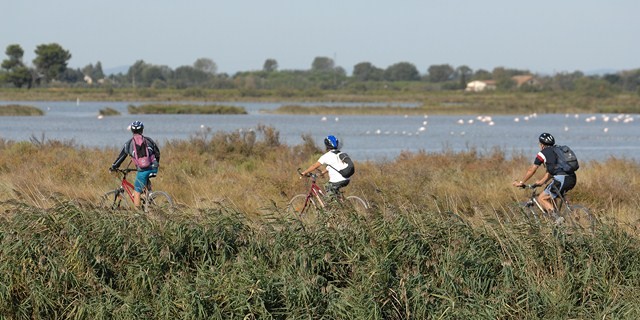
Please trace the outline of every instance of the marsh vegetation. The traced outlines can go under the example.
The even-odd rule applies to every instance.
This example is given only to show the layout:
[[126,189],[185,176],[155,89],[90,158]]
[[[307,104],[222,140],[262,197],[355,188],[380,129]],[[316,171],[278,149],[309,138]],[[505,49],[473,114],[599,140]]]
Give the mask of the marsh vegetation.
[[8,105],[0,106],[0,116],[40,116],[45,114],[41,109],[31,106],[12,104]]
[[247,114],[246,110],[242,107],[221,105],[199,105],[177,104],[144,104],[139,106],[129,105],[127,109],[130,114]]
[[288,199],[304,189],[294,170],[314,162],[321,151],[311,137],[303,136],[299,145],[283,145],[273,127],[260,127],[253,131],[233,133],[200,132],[188,140],[172,141],[163,146],[162,164],[155,186],[169,192],[180,206],[172,215],[140,215],[132,211],[103,211],[92,206],[97,197],[119,183],[107,169],[119,150],[77,147],[72,143],[42,139],[29,142],[0,141],[0,244],[2,248],[0,314],[13,318],[276,318],[466,318],[632,318],[640,312],[639,279],[640,253],[638,203],[640,165],[632,161],[612,158],[601,162],[582,163],[577,188],[571,192],[571,201],[588,206],[600,220],[595,233],[575,232],[548,224],[534,225],[523,219],[503,224],[501,217],[511,205],[527,195],[509,184],[529,165],[529,154],[507,159],[499,149],[484,154],[472,149],[464,152],[404,153],[390,162],[357,162],[358,170],[346,192],[366,198],[374,206],[365,216],[338,210],[324,212],[315,223],[302,223],[282,210]]
[[[61,90],[53,88],[41,88],[28,90],[0,89],[3,99],[24,101],[37,100],[55,101],[60,100],[75,101],[79,99],[83,101],[144,101],[147,105],[139,112],[172,113],[243,113],[243,108],[231,105],[219,105],[214,101],[279,102],[285,106],[278,113],[312,114],[320,112],[330,112],[338,114],[412,114],[416,112],[434,114],[518,114],[541,113],[640,113],[640,95],[631,93],[619,93],[600,97],[578,92],[504,92],[500,91],[471,93],[462,91],[426,91],[415,88],[410,90],[375,90],[364,92],[354,92],[347,90],[320,91],[316,92],[296,91],[286,94],[278,90],[257,90],[252,94],[236,89],[220,89],[216,90],[194,89],[190,91],[170,89],[119,89],[107,94],[101,89],[71,88]],[[382,107],[357,106],[358,103],[380,103]],[[341,108],[339,103],[348,103],[350,107]],[[402,106],[403,103],[413,104],[417,107]],[[195,90],[199,94],[184,94]],[[181,101],[172,104],[167,101]],[[307,102],[304,106],[299,102]]]
[[104,108],[99,110],[99,115],[104,116],[116,116],[121,114],[119,111],[109,107]]

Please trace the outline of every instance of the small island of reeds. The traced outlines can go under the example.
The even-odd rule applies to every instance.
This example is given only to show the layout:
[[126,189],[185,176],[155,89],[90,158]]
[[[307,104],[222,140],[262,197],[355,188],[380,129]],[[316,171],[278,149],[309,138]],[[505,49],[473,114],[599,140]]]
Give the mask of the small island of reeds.
[[0,116],[41,116],[45,114],[41,109],[31,106],[11,104],[11,105],[0,106]]
[[114,116],[122,114],[119,111],[109,107],[106,107],[106,108],[99,110],[99,115],[104,116]]
[[221,105],[198,105],[176,104],[147,104],[138,106],[128,105],[128,112],[131,114],[247,114],[246,110],[242,107]]

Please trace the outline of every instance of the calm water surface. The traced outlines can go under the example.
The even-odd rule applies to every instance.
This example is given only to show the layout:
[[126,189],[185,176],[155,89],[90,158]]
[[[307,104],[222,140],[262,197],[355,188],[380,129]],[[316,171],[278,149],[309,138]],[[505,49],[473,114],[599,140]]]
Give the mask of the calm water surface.
[[[207,128],[212,130],[229,132],[254,129],[259,125],[271,126],[279,130],[281,142],[293,145],[301,143],[301,135],[308,134],[316,139],[318,146],[326,134],[334,134],[343,141],[343,150],[349,152],[354,159],[382,161],[395,159],[402,151],[439,152],[445,150],[461,151],[473,148],[482,153],[488,153],[498,147],[510,155],[522,153],[533,158],[537,147],[537,136],[542,132],[551,132],[558,143],[570,145],[582,160],[603,160],[612,157],[640,160],[640,116],[636,114],[625,115],[611,114],[584,114],[496,116],[484,115],[450,116],[424,115],[418,116],[274,115],[261,112],[279,107],[282,103],[220,103],[245,107],[249,115],[129,115],[126,108],[130,104],[141,104],[133,102],[32,102],[0,101],[0,105],[14,104],[33,105],[45,111],[45,115],[40,117],[0,117],[0,137],[11,140],[29,140],[32,136],[58,140],[72,140],[78,145],[94,147],[119,147],[130,135],[126,128],[134,119],[145,122],[145,133],[161,144],[172,139],[186,139]],[[98,119],[98,111],[107,107],[119,110],[123,115]],[[385,104],[366,104],[384,106]]]

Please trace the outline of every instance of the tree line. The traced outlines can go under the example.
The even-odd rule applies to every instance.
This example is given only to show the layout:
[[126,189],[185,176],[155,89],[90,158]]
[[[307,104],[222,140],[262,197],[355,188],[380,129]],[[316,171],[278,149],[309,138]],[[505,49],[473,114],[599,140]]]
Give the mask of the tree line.
[[158,65],[139,60],[132,64],[126,73],[106,75],[99,61],[79,69],[68,68],[68,63],[73,55],[57,43],[37,45],[32,67],[23,62],[24,51],[19,44],[8,45],[5,51],[7,58],[2,61],[0,72],[0,84],[5,87],[30,88],[37,86],[67,86],[71,87],[104,86],[110,88],[165,88],[184,89],[188,88],[258,90],[280,90],[284,93],[288,90],[335,90],[346,89],[358,92],[381,89],[401,90],[411,87],[426,90],[463,90],[471,80],[492,81],[498,90],[559,91],[582,91],[594,95],[608,95],[621,92],[635,92],[640,94],[640,69],[627,70],[603,75],[586,75],[580,71],[550,75],[535,75],[536,82],[520,85],[514,80],[514,76],[533,75],[529,70],[514,69],[499,67],[489,70],[480,69],[474,70],[465,65],[455,67],[448,64],[432,65],[422,74],[413,63],[403,61],[391,65],[386,68],[380,68],[369,62],[361,62],[353,66],[350,77],[344,68],[335,65],[334,59],[320,56],[314,58],[308,70],[279,70],[277,60],[272,58],[266,59],[261,70],[237,72],[233,75],[217,72],[217,64],[210,58],[199,58],[191,65],[180,66],[174,69],[164,65]]

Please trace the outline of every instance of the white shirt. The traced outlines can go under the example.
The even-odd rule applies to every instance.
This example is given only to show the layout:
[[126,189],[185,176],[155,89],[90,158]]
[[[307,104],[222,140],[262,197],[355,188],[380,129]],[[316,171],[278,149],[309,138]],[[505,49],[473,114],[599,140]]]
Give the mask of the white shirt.
[[326,165],[329,176],[329,182],[335,183],[348,180],[342,176],[338,171],[343,169],[347,167],[347,164],[343,162],[339,159],[339,154],[337,154],[332,151],[328,151],[323,155],[319,158],[318,162],[323,165]]

